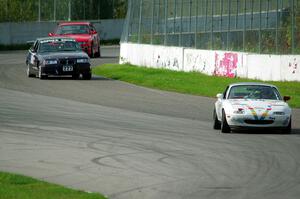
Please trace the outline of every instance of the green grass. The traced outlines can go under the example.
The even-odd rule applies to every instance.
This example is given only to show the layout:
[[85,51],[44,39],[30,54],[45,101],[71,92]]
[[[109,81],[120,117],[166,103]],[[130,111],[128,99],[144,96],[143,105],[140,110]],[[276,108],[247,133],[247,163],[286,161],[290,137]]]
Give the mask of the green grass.
[[99,194],[93,193],[87,193],[82,191],[78,191],[66,188],[56,185],[44,182],[28,177],[8,173],[0,172],[0,198],[3,199],[106,199]]
[[[124,81],[138,85],[162,90],[171,91],[188,94],[204,96],[211,97],[215,97],[217,93],[223,92],[226,86],[231,83],[240,82],[250,82],[248,81],[262,82],[262,81],[238,78],[230,78],[210,76],[206,75],[196,72],[179,72],[163,69],[156,69],[143,67],[139,67],[127,64],[122,65],[114,64],[107,64],[100,66],[93,69],[93,74],[104,76],[112,79]],[[288,95],[293,98],[289,101],[290,106],[300,108],[300,82],[278,82],[270,81],[265,83],[270,83],[276,85],[279,89],[282,95]]]

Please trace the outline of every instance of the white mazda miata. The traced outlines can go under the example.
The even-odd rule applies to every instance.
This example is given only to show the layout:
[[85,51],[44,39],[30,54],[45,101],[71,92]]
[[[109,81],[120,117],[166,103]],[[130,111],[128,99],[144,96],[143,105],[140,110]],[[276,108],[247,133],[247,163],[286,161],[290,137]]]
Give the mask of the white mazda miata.
[[213,116],[214,122],[214,129],[220,129],[224,133],[228,133],[232,130],[236,129],[251,128],[272,128],[281,130],[285,133],[291,133],[291,109],[286,102],[290,99],[289,95],[282,98],[276,86],[268,84],[256,83],[236,83],[234,84],[228,85],[223,94],[217,94],[217,102],[216,102]]

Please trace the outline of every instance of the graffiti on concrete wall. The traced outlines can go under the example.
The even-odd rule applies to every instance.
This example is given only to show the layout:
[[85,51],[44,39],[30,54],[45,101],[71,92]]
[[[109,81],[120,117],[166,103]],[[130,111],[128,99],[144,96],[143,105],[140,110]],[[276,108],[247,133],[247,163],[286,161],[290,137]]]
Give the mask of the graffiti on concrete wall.
[[238,57],[238,53],[221,53],[215,52],[215,66],[214,75],[219,76],[224,76],[228,77],[233,78],[237,76],[237,71]]
[[156,62],[155,60],[156,66],[164,68],[171,69],[179,70],[179,62],[177,58],[175,57],[170,58],[169,56],[162,56],[158,54],[156,58]]
[[206,60],[207,59],[201,56],[203,55],[199,54],[191,53],[187,53],[186,56],[186,65],[190,67],[188,68],[192,71],[204,72],[206,69],[206,64],[207,66]]
[[292,74],[296,74],[298,70],[298,63],[297,58],[294,58],[293,60],[289,62],[289,70]]

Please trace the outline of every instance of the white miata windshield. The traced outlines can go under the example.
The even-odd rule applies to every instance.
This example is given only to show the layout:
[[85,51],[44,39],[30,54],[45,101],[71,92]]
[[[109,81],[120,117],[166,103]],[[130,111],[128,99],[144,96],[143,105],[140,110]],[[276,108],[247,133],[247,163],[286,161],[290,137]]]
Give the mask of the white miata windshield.
[[281,95],[280,97],[279,93],[276,88],[270,86],[256,85],[240,85],[236,86],[233,86],[230,90],[228,97],[228,99],[262,99],[277,100],[281,100]]

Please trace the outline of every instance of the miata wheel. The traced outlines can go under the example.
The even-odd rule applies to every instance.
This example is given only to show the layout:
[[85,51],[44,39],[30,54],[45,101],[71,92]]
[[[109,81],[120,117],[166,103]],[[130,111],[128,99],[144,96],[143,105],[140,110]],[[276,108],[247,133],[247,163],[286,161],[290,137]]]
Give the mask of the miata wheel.
[[224,109],[222,111],[222,115],[221,128],[221,132],[224,133],[230,133],[231,130],[228,124],[226,119],[226,115]]
[[220,128],[221,130],[221,123],[218,119],[217,116],[216,111],[214,108],[213,117],[214,122],[213,129],[219,130]]

